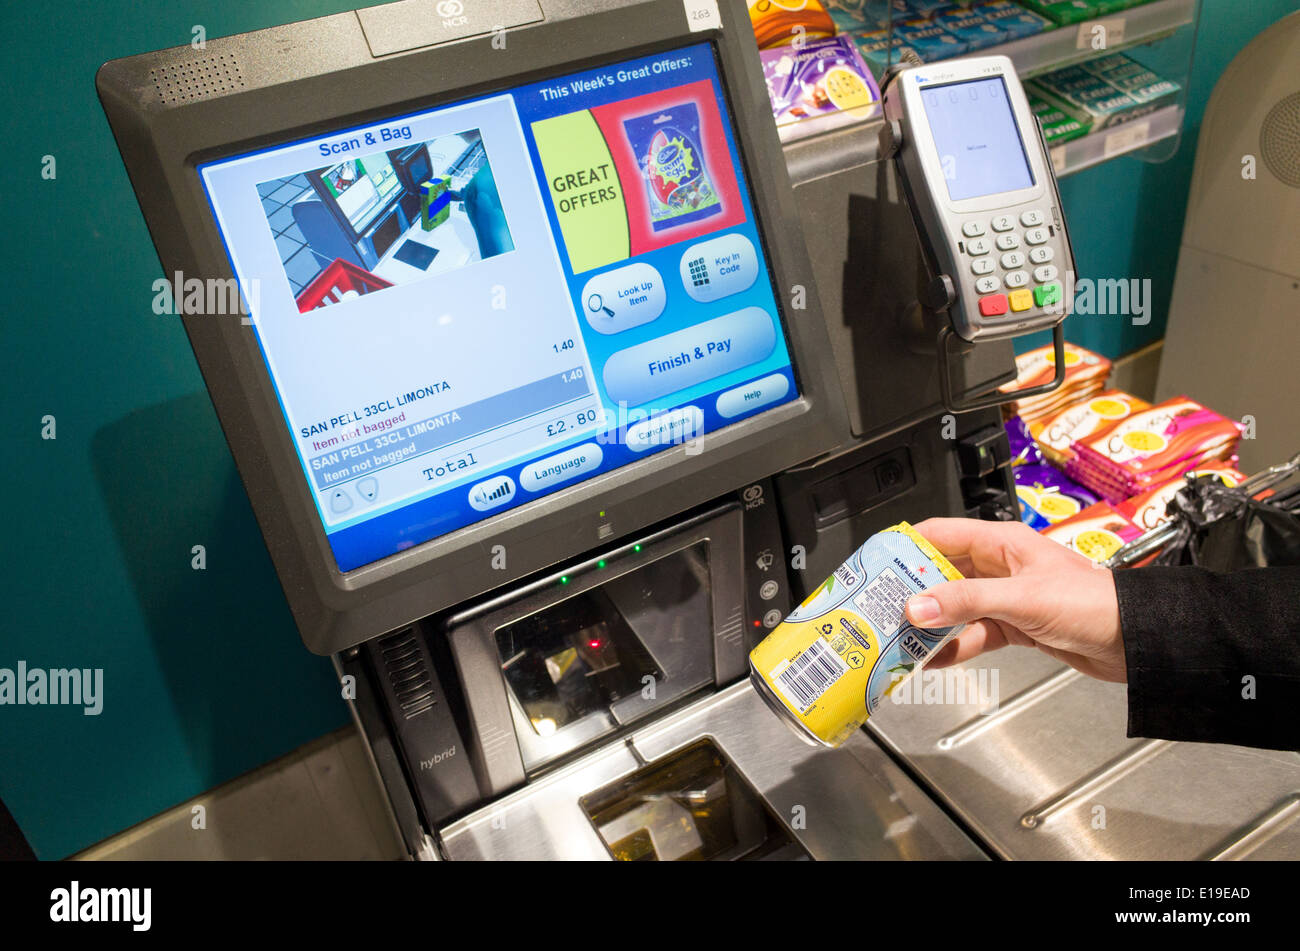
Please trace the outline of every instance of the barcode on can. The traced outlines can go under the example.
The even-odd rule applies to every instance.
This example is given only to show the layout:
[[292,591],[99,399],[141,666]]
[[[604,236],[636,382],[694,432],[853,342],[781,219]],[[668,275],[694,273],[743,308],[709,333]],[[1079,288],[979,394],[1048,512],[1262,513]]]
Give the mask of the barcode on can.
[[784,696],[802,715],[817,702],[820,697],[846,673],[848,668],[834,650],[823,640],[819,638],[786,665],[777,667],[771,674],[771,678]]

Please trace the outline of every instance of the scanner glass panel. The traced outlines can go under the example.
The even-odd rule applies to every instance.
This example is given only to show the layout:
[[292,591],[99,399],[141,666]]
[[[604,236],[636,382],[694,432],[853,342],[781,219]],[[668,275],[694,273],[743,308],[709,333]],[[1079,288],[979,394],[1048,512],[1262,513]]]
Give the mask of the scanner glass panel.
[[306,480],[340,571],[354,569],[794,399],[799,395],[764,250],[712,47],[704,43],[521,86],[503,92],[202,164],[198,170],[235,272]]
[[529,771],[715,681],[708,543],[700,542],[620,575],[616,563],[595,570],[612,572],[610,579],[495,630],[495,638],[524,765]]
[[950,198],[955,201],[1003,193],[1031,187],[1034,183],[1024,146],[1009,101],[1005,82],[1001,76],[925,87],[920,95],[943,170]]

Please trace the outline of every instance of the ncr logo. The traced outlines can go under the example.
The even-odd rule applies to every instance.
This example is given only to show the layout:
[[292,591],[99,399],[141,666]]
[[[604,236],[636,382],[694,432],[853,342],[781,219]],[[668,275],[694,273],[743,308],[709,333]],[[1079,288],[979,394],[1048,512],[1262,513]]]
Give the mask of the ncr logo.
[[82,888],[75,879],[68,888],[57,888],[51,891],[50,919],[54,922],[130,923],[134,932],[148,931],[151,926],[151,888]]
[[465,5],[463,0],[438,0],[435,6],[436,13],[442,19],[442,23],[445,28],[450,28],[465,25],[468,21],[468,17],[465,13]]

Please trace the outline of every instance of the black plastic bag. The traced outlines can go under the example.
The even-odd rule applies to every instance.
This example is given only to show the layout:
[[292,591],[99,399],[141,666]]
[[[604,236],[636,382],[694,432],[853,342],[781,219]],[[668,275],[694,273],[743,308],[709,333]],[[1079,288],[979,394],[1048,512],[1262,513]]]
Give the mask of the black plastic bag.
[[1251,567],[1300,565],[1300,515],[1297,511],[1300,495],[1296,488],[1275,493],[1264,499],[1251,498],[1239,490],[1226,486],[1215,475],[1204,475],[1194,479],[1188,478],[1188,483],[1168,505],[1167,513],[1175,522],[1175,532],[1154,560],[1154,564],[1175,566],[1194,565],[1221,572]]

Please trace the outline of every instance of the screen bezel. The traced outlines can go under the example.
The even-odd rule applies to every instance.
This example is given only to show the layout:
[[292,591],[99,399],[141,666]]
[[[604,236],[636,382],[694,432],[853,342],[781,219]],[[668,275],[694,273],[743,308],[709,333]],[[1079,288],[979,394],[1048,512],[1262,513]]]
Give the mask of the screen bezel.
[[[281,33],[287,42],[312,32],[312,68],[329,70],[309,77],[289,71],[259,85],[245,71],[245,90],[162,109],[143,79],[161,64],[185,60],[197,54],[187,47],[115,61],[102,68],[96,81],[165,271],[225,280],[234,275],[196,167],[204,163],[486,94],[546,78],[705,41],[712,42],[724,99],[728,107],[795,372],[800,398],[703,436],[692,449],[676,446],[346,573],[338,571],[255,336],[238,318],[186,315],[182,319],[302,637],[315,653],[331,654],[590,550],[605,541],[661,521],[745,483],[828,451],[847,438],[847,415],[833,375],[812,372],[830,348],[805,247],[789,224],[798,220],[748,21],[729,4],[719,5],[720,30],[691,30],[682,4],[667,0],[621,5],[615,0],[589,0],[579,19],[555,19],[508,31],[509,56],[488,53],[491,35],[371,59],[354,15],[346,14],[208,43],[207,56],[217,51],[252,59]],[[802,286],[806,308],[792,312],[786,290]]]
[[[914,139],[918,157],[925,169],[928,187],[936,204],[958,214],[967,214],[1007,208],[1039,199],[1046,194],[1045,159],[1036,132],[1036,124],[1019,84],[1007,82],[1006,77],[1011,62],[1003,57],[991,57],[970,63],[937,64],[935,69],[926,68],[922,77],[919,70],[904,74],[903,93],[910,118],[908,130]],[[1007,100],[1033,182],[1029,187],[964,199],[952,199],[949,194],[940,156],[932,133],[922,97],[926,90],[993,78],[1000,78],[1007,93]],[[989,64],[988,59],[1005,60],[1005,66],[1001,63]]]

